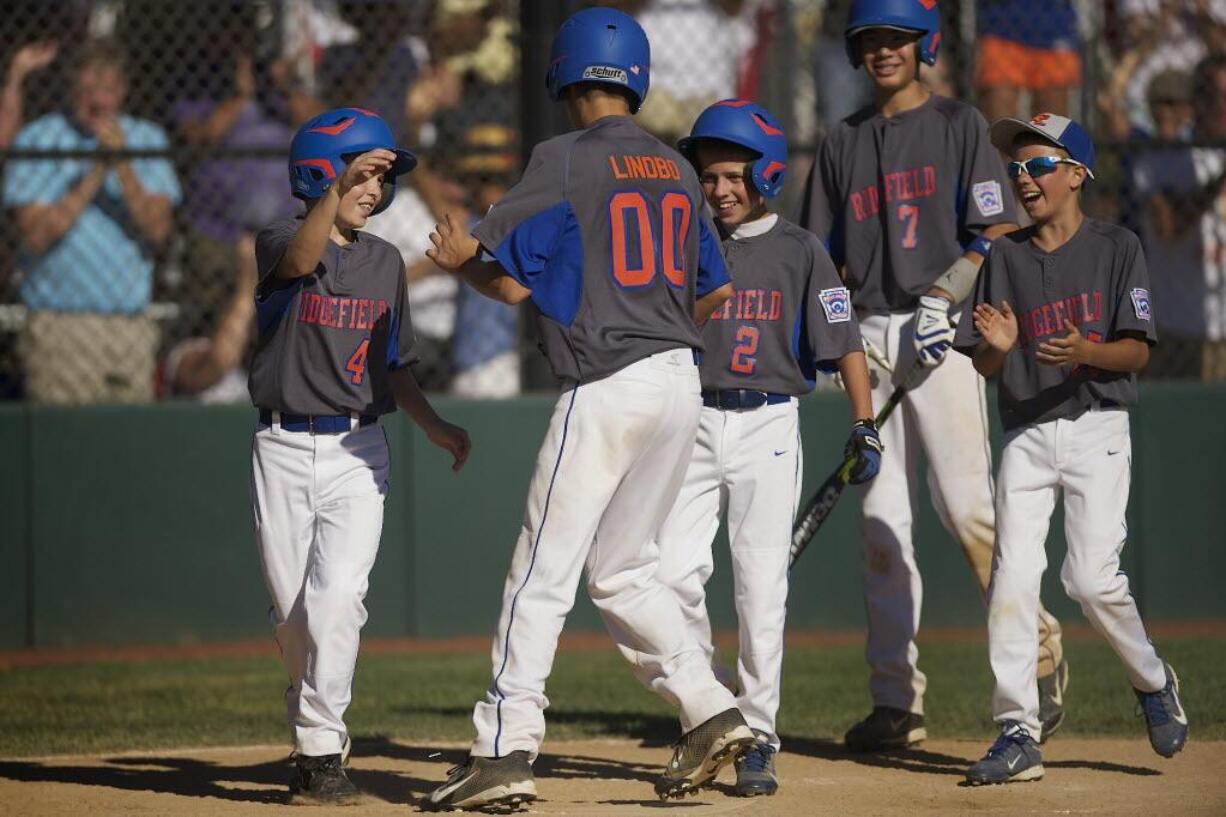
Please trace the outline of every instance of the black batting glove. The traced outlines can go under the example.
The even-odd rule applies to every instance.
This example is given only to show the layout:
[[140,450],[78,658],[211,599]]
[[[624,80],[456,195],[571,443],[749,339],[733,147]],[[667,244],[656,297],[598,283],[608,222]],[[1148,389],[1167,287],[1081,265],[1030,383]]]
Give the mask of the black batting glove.
[[844,461],[855,460],[848,475],[848,482],[852,484],[861,484],[874,478],[879,471],[881,459],[884,448],[873,419],[861,419],[854,424],[844,450]]

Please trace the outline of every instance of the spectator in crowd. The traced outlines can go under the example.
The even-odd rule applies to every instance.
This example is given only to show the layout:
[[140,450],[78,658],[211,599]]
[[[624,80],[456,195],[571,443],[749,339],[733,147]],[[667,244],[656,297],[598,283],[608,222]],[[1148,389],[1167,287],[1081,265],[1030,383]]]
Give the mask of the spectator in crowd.
[[633,15],[644,29],[651,44],[651,92],[636,119],[641,126],[670,144],[687,134],[698,114],[713,102],[738,95],[738,83],[744,60],[754,45],[754,16],[762,0],[622,0],[616,3],[606,3]]
[[[185,264],[192,278],[192,300],[211,321],[219,298],[234,267],[235,243],[243,231],[251,231],[294,214],[299,208],[285,185],[285,159],[259,157],[206,159],[197,163],[186,184],[183,209],[187,217]],[[287,151],[293,134],[288,124],[269,116],[260,103],[253,61],[249,54],[241,51],[226,58],[229,63],[211,78],[212,89],[202,82],[175,106],[174,116],[180,141],[191,148],[276,149]]]
[[1122,141],[1140,141],[1155,140],[1163,142],[1185,142],[1191,138],[1193,119],[1192,96],[1192,79],[1188,72],[1175,69],[1169,69],[1157,75],[1151,80],[1146,92],[1146,97],[1152,129],[1130,122],[1119,96],[1106,93],[1100,94],[1099,103],[1103,118],[1103,127],[1112,138]]
[[[470,287],[461,287],[456,298],[455,330],[452,351],[454,374],[451,391],[458,396],[483,399],[513,397],[519,393],[521,381],[517,312],[515,307],[486,297]],[[519,168],[519,159],[516,150],[517,136],[511,128],[497,122],[484,122],[468,128],[461,141],[461,155],[453,164],[452,171],[466,191],[466,209],[473,214],[468,220],[469,227],[475,226],[481,216],[507,192],[515,181]]]
[[[145,401],[153,397],[154,363],[159,330],[144,312],[151,299],[155,252],[167,241],[180,191],[171,163],[162,159],[130,159],[106,155],[96,158],[41,159],[10,161],[5,174],[2,203],[13,210],[22,241],[19,258],[21,299],[29,311],[20,349],[27,397],[41,402]],[[126,83],[122,54],[112,42],[98,41],[83,46],[73,68],[70,110],[44,115],[22,128],[13,145],[19,149],[99,150],[165,149],[169,142],[159,126],[124,114]]]
[[230,275],[233,279],[228,299],[210,336],[186,338],[174,345],[163,360],[160,380],[162,397],[193,397],[205,403],[250,403],[244,362],[247,356],[255,312],[255,291],[257,276],[254,236],[250,233],[242,233],[232,247]]
[[[1171,143],[1187,142],[1191,139],[1193,121],[1191,75],[1171,68],[1153,78],[1147,91],[1152,131],[1131,123],[1117,97],[1100,95],[1104,131],[1116,139],[1130,144],[1118,154],[1120,166],[1119,189],[1115,201],[1121,205],[1115,220],[1144,239],[1152,234],[1144,223],[1144,213],[1148,206],[1145,200],[1152,190],[1142,191],[1140,187],[1150,185],[1150,180],[1162,177],[1167,166],[1182,167],[1185,161],[1183,149],[1167,147]],[[1154,366],[1151,371],[1161,373],[1162,366]],[[1163,144],[1151,145],[1152,140]]]
[[0,95],[0,149],[9,148],[15,135],[24,122],[24,85],[26,78],[44,68],[54,60],[58,52],[58,43],[52,40],[29,43],[18,48],[10,59]]
[[980,107],[989,122],[1006,117],[1029,117],[1021,112],[1021,92],[1030,93],[1030,112],[1068,113],[1071,91],[1081,85],[1081,63],[1076,13],[1070,0],[1049,0],[1040,4],[1029,0],[982,0],[976,5],[978,37],[974,83],[979,93]]
[[1191,137],[1194,118],[1194,111],[1192,105],[1192,79],[1187,73],[1173,70],[1161,73],[1152,80],[1147,91],[1147,100],[1154,127],[1152,138],[1162,142],[1188,141]]
[[1110,134],[1120,139],[1130,131],[1152,133],[1155,129],[1148,102],[1148,92],[1154,77],[1171,70],[1189,73],[1214,49],[1226,49],[1226,0],[1120,0],[1119,10],[1123,19],[1125,46],[1097,100],[1106,117]]
[[[1163,145],[1145,153],[1135,164],[1135,186],[1144,206],[1141,234],[1150,268],[1154,271],[1152,283],[1157,320],[1164,347],[1174,350],[1154,372],[1155,377],[1197,378],[1209,381],[1226,381],[1226,151],[1218,147],[1182,147]],[[1194,69],[1192,106],[1195,111],[1194,142],[1219,145],[1226,140],[1226,55],[1215,55],[1205,59]],[[1171,118],[1165,127],[1178,128],[1178,120]]]

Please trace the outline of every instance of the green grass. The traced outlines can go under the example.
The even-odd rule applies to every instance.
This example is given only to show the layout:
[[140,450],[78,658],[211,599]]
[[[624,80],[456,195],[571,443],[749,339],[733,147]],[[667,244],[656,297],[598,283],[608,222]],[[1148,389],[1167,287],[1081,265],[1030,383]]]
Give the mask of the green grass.
[[[0,671],[0,757],[287,741],[280,698],[285,678],[275,657],[48,666]],[[471,738],[471,706],[489,684],[489,657],[482,655],[375,655],[362,658],[348,724],[357,737],[388,736],[427,744]],[[675,737],[676,724],[667,705],[638,686],[622,658],[610,652],[559,653],[548,690],[551,706],[547,714],[550,738],[630,737],[666,741]],[[868,710],[867,673],[859,646],[789,649],[785,662],[781,733],[798,738],[836,738]],[[984,644],[939,643],[921,646],[921,665],[928,675],[927,716],[930,736],[989,738],[993,730],[989,710],[991,680]],[[1065,735],[1143,737],[1143,726],[1134,714],[1134,700],[1120,663],[1101,639],[1078,640],[1065,646],[1072,670]],[[1165,638],[1159,647],[1179,672],[1195,739],[1226,739],[1226,643],[1220,638]]]

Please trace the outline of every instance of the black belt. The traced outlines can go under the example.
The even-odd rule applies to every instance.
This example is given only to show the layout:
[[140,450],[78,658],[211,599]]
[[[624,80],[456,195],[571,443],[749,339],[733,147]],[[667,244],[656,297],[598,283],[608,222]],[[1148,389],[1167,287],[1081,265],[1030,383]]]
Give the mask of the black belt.
[[1098,399],[1093,400],[1089,408],[1092,410],[1107,410],[1121,408],[1123,407],[1118,401],[1110,399]]
[[731,389],[727,390],[702,391],[703,406],[728,410],[737,410],[754,409],[768,404],[772,405],[788,402],[792,399],[791,395],[772,393],[742,389]]
[[[335,415],[300,415],[280,413],[280,426],[282,430],[293,432],[309,432],[313,434],[336,434],[350,431],[352,427],[352,418],[349,414]],[[272,411],[267,409],[259,409],[259,422],[272,426]],[[378,422],[378,415],[361,415],[358,422],[359,426],[367,426]]]

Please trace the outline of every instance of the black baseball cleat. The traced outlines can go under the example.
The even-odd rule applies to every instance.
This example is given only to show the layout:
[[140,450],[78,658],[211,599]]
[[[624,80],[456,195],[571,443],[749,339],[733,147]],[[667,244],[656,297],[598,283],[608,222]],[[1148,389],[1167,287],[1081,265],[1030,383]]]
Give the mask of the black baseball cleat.
[[1134,690],[1138,700],[1138,708],[1145,719],[1151,745],[1155,752],[1164,757],[1172,757],[1182,749],[1186,743],[1188,732],[1188,720],[1179,697],[1179,681],[1170,665],[1164,663],[1167,681],[1164,687],[1156,692],[1148,693]]
[[754,734],[737,708],[731,708],[716,715],[682,736],[676,745],[674,753],[664,772],[655,783],[655,792],[663,800],[682,797],[687,794],[693,794],[716,778],[721,768],[734,761],[756,741]]
[[870,715],[850,728],[845,735],[844,742],[847,749],[853,752],[873,752],[911,747],[926,739],[927,735],[922,715],[891,707],[875,706]]
[[528,750],[517,750],[499,758],[469,756],[465,763],[449,770],[447,781],[432,792],[424,806],[433,810],[472,809],[482,811],[515,811],[519,806],[538,799]]
[[343,767],[341,753],[322,756],[297,756],[291,778],[289,803],[293,805],[314,805],[333,806],[356,805],[361,801],[361,793],[349,779]]
[[1069,671],[1067,661],[1062,658],[1053,673],[1037,679],[1039,698],[1039,717],[1041,728],[1039,743],[1045,743],[1060,727],[1065,720],[1064,693],[1069,683]]
[[1024,727],[1013,721],[1004,722],[1001,734],[990,748],[984,758],[971,766],[966,775],[966,781],[971,785],[988,785],[1039,780],[1043,775],[1041,752],[1038,744]]

